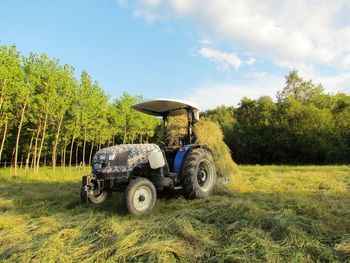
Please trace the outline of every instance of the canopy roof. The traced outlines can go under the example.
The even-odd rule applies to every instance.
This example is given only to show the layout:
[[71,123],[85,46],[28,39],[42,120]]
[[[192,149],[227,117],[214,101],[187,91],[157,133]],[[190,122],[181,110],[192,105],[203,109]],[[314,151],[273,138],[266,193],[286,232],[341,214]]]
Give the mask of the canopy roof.
[[144,100],[137,103],[132,106],[132,108],[136,110],[150,115],[157,116],[173,116],[185,114],[187,113],[187,109],[198,111],[200,111],[199,110],[198,106],[194,103],[182,100],[166,99],[152,99],[150,100]]

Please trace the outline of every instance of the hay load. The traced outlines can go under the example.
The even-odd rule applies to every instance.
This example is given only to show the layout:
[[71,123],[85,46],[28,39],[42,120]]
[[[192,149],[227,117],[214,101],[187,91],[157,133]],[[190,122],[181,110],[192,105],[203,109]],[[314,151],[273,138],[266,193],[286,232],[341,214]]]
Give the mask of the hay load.
[[[219,177],[233,181],[234,176],[238,173],[238,167],[232,159],[230,150],[224,141],[224,137],[220,126],[216,123],[206,119],[200,119],[199,122],[194,125],[193,131],[196,137],[196,143],[206,145],[211,149],[213,156],[217,169]],[[182,137],[186,135],[187,129],[187,120],[185,116],[170,117],[167,127],[167,139],[170,144],[174,144]]]
[[196,137],[198,144],[202,144],[207,145],[211,149],[218,173],[219,176],[226,179],[233,180],[235,175],[238,171],[238,167],[232,159],[230,150],[224,141],[224,137],[220,126],[216,123],[206,119],[202,119],[194,125],[194,133]]

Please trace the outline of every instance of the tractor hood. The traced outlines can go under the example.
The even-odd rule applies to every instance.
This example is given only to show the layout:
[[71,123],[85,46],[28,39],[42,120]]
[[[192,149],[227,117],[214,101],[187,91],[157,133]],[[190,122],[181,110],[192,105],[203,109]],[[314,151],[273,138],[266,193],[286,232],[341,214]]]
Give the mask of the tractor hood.
[[154,150],[160,151],[159,145],[153,144],[122,144],[104,148],[95,153],[92,163],[92,167],[93,173],[115,173],[130,172],[137,166],[148,162],[148,153]]
[[187,113],[187,110],[191,110],[194,112],[199,113],[199,108],[195,103],[182,100],[166,99],[154,99],[150,100],[144,100],[137,103],[131,107],[136,110],[150,115],[157,116],[165,117],[170,116],[182,115]]

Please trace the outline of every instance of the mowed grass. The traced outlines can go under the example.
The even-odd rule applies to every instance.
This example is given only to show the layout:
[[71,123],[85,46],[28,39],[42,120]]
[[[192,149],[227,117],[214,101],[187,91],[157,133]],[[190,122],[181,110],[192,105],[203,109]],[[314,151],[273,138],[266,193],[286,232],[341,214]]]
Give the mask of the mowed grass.
[[94,207],[81,204],[79,199],[80,179],[83,173],[81,169],[58,168],[54,174],[50,168],[41,169],[40,174],[12,176],[10,170],[0,170],[0,262],[117,262],[121,261],[170,262],[350,262],[350,166],[310,166],[306,167],[288,166],[239,166],[240,172],[235,181],[225,186],[220,186],[216,194],[207,200],[187,200],[179,196],[169,199],[158,199],[155,209],[148,214],[140,217],[131,216],[122,209],[120,194],[113,194],[112,198],[100,207]]

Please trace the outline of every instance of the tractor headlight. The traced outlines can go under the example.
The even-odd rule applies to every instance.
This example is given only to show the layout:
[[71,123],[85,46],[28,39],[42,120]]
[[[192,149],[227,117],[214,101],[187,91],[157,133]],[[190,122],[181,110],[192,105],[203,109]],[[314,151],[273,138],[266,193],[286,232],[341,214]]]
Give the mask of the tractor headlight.
[[95,170],[99,170],[102,169],[102,164],[100,163],[94,163],[93,166],[94,171]]
[[115,159],[116,155],[114,154],[110,155],[109,154],[108,160],[110,160],[110,161]]
[[107,155],[106,154],[102,154],[99,156],[99,160],[103,161],[107,160]]

